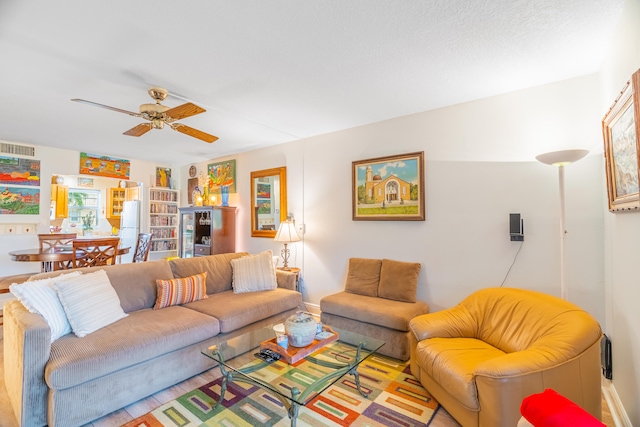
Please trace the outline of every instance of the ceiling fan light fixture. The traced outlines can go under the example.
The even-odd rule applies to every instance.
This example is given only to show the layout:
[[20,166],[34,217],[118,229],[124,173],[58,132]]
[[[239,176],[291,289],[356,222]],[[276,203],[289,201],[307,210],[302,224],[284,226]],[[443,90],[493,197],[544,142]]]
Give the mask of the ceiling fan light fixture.
[[161,104],[153,104],[147,103],[149,104],[141,104],[139,107],[139,112],[142,113],[163,113],[169,109],[170,108]]
[[138,137],[145,134],[152,129],[163,129],[166,123],[174,130],[209,143],[216,141],[219,138],[194,128],[174,122],[183,119],[202,113],[207,111],[203,108],[198,106],[190,102],[171,108],[163,105],[160,102],[168,96],[168,92],[165,88],[153,87],[148,90],[149,95],[157,102],[152,104],[148,103],[139,106],[139,113],[134,112],[90,101],[75,98],[70,100],[98,107],[103,108],[148,120],[150,122],[139,124],[123,133],[124,135]]
[[158,102],[162,101],[166,99],[168,95],[168,91],[166,89],[159,87],[152,87],[148,90],[148,94],[154,99]]

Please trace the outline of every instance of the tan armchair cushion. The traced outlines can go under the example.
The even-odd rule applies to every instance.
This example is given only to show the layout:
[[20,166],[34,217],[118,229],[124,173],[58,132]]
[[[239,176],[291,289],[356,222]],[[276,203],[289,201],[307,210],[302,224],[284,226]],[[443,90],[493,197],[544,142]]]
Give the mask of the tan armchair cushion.
[[378,287],[380,279],[382,260],[377,259],[351,258],[349,261],[349,266],[348,273],[345,285],[345,291],[351,293],[367,296],[378,297]]
[[418,280],[418,275],[421,267],[420,263],[403,262],[383,259],[380,272],[380,280],[378,288],[378,297],[406,302],[416,302],[416,296]]

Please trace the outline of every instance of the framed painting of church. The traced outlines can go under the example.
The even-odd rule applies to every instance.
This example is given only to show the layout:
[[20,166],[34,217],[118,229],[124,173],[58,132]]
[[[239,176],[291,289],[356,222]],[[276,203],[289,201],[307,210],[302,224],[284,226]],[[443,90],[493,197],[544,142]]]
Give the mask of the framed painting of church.
[[352,162],[352,219],[370,221],[422,221],[426,220],[425,207],[424,152],[411,153],[361,160]]

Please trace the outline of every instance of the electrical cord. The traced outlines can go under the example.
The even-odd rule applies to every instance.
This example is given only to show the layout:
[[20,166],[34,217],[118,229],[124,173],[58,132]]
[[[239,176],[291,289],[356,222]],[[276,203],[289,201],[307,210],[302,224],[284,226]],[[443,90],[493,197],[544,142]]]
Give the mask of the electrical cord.
[[501,287],[503,286],[507,279],[517,259],[519,253],[522,248],[524,241],[522,241],[515,255],[510,267],[509,268],[500,286]]

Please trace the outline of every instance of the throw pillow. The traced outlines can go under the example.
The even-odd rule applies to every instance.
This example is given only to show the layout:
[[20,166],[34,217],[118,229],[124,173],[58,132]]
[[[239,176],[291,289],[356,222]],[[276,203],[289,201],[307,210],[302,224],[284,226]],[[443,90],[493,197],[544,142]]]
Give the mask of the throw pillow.
[[378,289],[378,297],[405,302],[416,302],[416,296],[419,272],[421,267],[420,263],[403,262],[383,259],[380,274],[380,283]]
[[570,426],[593,427],[606,427],[603,423],[579,406],[565,397],[561,395],[552,389],[546,389],[544,392],[531,395],[524,399],[521,405],[521,413],[525,419],[536,427],[555,427]]
[[156,280],[157,286],[157,298],[153,309],[159,309],[175,305],[180,305],[199,300],[208,298],[206,291],[206,282],[207,272],[194,275],[182,278],[168,279],[169,280],[159,279]]
[[377,297],[381,270],[382,260],[378,259],[352,258],[349,261],[349,265],[347,277],[345,285],[345,291],[347,292],[361,295]]
[[55,280],[61,281],[81,275],[80,271],[66,274],[63,274],[54,278],[48,278],[30,281],[19,284],[14,283],[9,287],[10,291],[25,307],[29,312],[41,315],[48,324],[51,330],[51,342],[71,332],[71,327],[61,303],[53,285]]
[[91,333],[127,316],[121,307],[119,298],[104,270],[97,271],[62,281],[54,279],[54,285],[73,331],[76,336],[83,337]]
[[276,290],[277,284],[275,269],[273,263],[273,256],[270,250],[255,255],[243,257],[231,260],[231,264],[233,272],[233,287],[234,293],[240,293],[271,290]]

